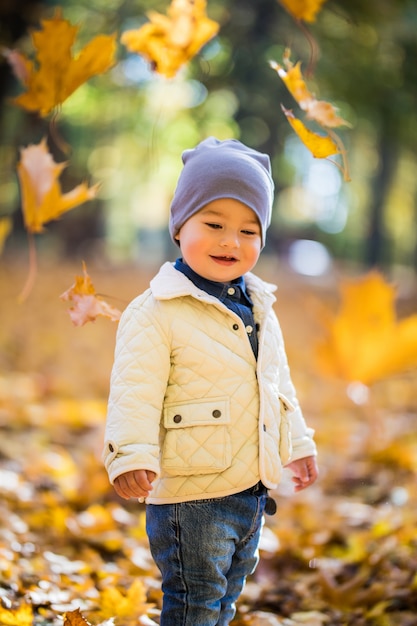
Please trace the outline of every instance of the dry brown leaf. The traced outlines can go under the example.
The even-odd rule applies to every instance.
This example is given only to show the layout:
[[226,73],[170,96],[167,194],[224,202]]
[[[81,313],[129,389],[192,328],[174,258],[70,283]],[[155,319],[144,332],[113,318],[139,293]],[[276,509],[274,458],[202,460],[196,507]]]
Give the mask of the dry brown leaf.
[[103,300],[96,292],[90,277],[87,272],[85,263],[83,263],[83,275],[76,276],[76,282],[59,297],[63,300],[72,302],[73,306],[68,310],[71,320],[75,326],[81,326],[91,321],[95,321],[98,316],[104,316],[114,321],[118,321],[121,315],[120,311]]
[[67,612],[64,615],[63,626],[90,626],[90,622],[84,617],[79,609],[75,609],[75,610]]

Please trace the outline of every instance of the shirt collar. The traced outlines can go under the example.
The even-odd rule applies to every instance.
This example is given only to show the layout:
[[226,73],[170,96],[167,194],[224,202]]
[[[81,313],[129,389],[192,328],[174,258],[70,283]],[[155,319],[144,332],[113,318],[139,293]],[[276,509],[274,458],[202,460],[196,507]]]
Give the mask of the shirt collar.
[[[246,302],[250,306],[252,306],[252,302],[246,288],[245,281],[243,275],[230,282],[225,283],[208,280],[195,272],[190,266],[183,262],[183,258],[178,258],[175,262],[174,267],[188,278],[199,288],[222,301],[223,301],[227,298],[233,300]],[[235,293],[230,293],[231,287],[235,288]]]

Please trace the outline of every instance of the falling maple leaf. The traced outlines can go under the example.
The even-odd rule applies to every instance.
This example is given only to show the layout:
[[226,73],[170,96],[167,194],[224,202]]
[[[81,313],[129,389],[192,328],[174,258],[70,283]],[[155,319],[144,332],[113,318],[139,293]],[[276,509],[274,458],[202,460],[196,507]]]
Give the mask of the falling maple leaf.
[[325,338],[317,347],[317,355],[318,363],[324,373],[335,375],[349,382],[360,382],[366,385],[395,374],[417,367],[417,313],[400,321],[396,321],[395,306],[395,288],[386,282],[380,273],[374,271],[357,280],[344,280],[341,285],[341,303],[337,314],[327,313],[323,323]]
[[81,326],[90,321],[95,321],[98,316],[103,316],[109,318],[113,321],[119,321],[121,312],[104,301],[96,292],[90,277],[87,272],[85,263],[83,263],[83,276],[79,275],[75,277],[76,281],[71,287],[60,296],[61,300],[73,302],[73,306],[68,310],[71,320],[75,326]]
[[315,96],[311,93],[306,84],[302,75],[300,61],[294,65],[286,58],[287,69],[275,62],[270,63],[272,68],[276,70],[293,97],[297,102],[301,109],[305,111],[308,118],[327,128],[335,128],[343,125],[350,126],[349,122],[339,116],[335,107],[329,102],[317,100]]
[[115,64],[116,40],[116,35],[100,35],[91,40],[80,52],[77,56],[72,56],[72,50],[79,28],[71,24],[61,16],[59,8],[52,19],[41,21],[42,29],[32,32],[32,39],[36,60],[33,61],[17,51],[5,50],[4,53],[10,64],[16,76],[22,83],[27,91],[11,101],[31,112],[39,112],[41,116],[46,116],[54,109],[61,104],[81,85],[92,77],[105,72]]
[[206,0],[172,0],[166,16],[152,10],[148,14],[150,22],[138,29],[126,31],[122,34],[121,41],[127,48],[131,52],[142,55],[150,61],[157,72],[169,78],[175,76],[180,67],[192,59],[207,42],[217,34],[219,26],[216,22],[208,18],[206,14]]
[[320,135],[310,130],[304,125],[302,121],[296,118],[291,110],[286,109],[282,104],[281,107],[288,121],[305,146],[309,149],[313,156],[317,158],[324,158],[341,152],[337,145],[329,135]]
[[292,16],[296,20],[302,20],[308,22],[314,22],[319,11],[326,0],[277,0]]
[[342,125],[351,126],[348,122],[339,116],[336,109],[331,103],[318,99],[310,92],[302,75],[300,62],[293,64],[290,60],[290,53],[287,49],[284,55],[283,66],[274,61],[270,61],[270,65],[278,74],[302,110],[306,112],[306,117],[310,120],[315,122],[325,130],[326,135],[321,135],[312,131],[306,127],[302,121],[297,119],[291,110],[286,109],[281,103],[282,109],[288,121],[301,140],[315,158],[326,158],[335,154],[341,154],[343,161],[343,166],[336,164],[342,171],[346,181],[350,180],[347,156],[343,143],[333,129]]
[[64,213],[85,202],[95,198],[99,185],[89,187],[84,183],[80,184],[69,192],[62,194],[61,188],[58,179],[63,169],[67,166],[66,162],[56,163],[47,149],[45,138],[39,144],[30,146],[21,150],[21,159],[17,167],[22,197],[22,208],[26,229],[32,233],[39,233],[43,231],[44,224],[57,218]]

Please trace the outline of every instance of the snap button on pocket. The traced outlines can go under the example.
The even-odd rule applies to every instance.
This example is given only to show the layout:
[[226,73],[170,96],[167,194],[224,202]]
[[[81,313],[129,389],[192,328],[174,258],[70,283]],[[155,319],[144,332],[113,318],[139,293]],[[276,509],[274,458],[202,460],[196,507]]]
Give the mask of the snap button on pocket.
[[221,417],[221,411],[217,409],[212,412],[212,416],[215,418],[217,418]]
[[238,330],[239,328],[239,326],[236,322],[234,325],[233,323],[233,328],[234,330]]
[[176,414],[173,418],[173,421],[176,423],[180,423],[182,419],[182,416],[180,414]]

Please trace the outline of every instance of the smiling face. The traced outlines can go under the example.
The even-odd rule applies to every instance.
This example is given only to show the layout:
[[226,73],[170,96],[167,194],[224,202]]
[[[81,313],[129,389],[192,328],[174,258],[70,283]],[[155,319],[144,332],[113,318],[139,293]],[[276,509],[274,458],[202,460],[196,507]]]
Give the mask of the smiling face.
[[224,198],[209,203],[186,221],[174,238],[179,242],[183,259],[195,272],[206,279],[218,282],[228,282],[243,275],[254,267],[259,257],[261,249],[261,228],[256,214],[244,204],[234,199]]

